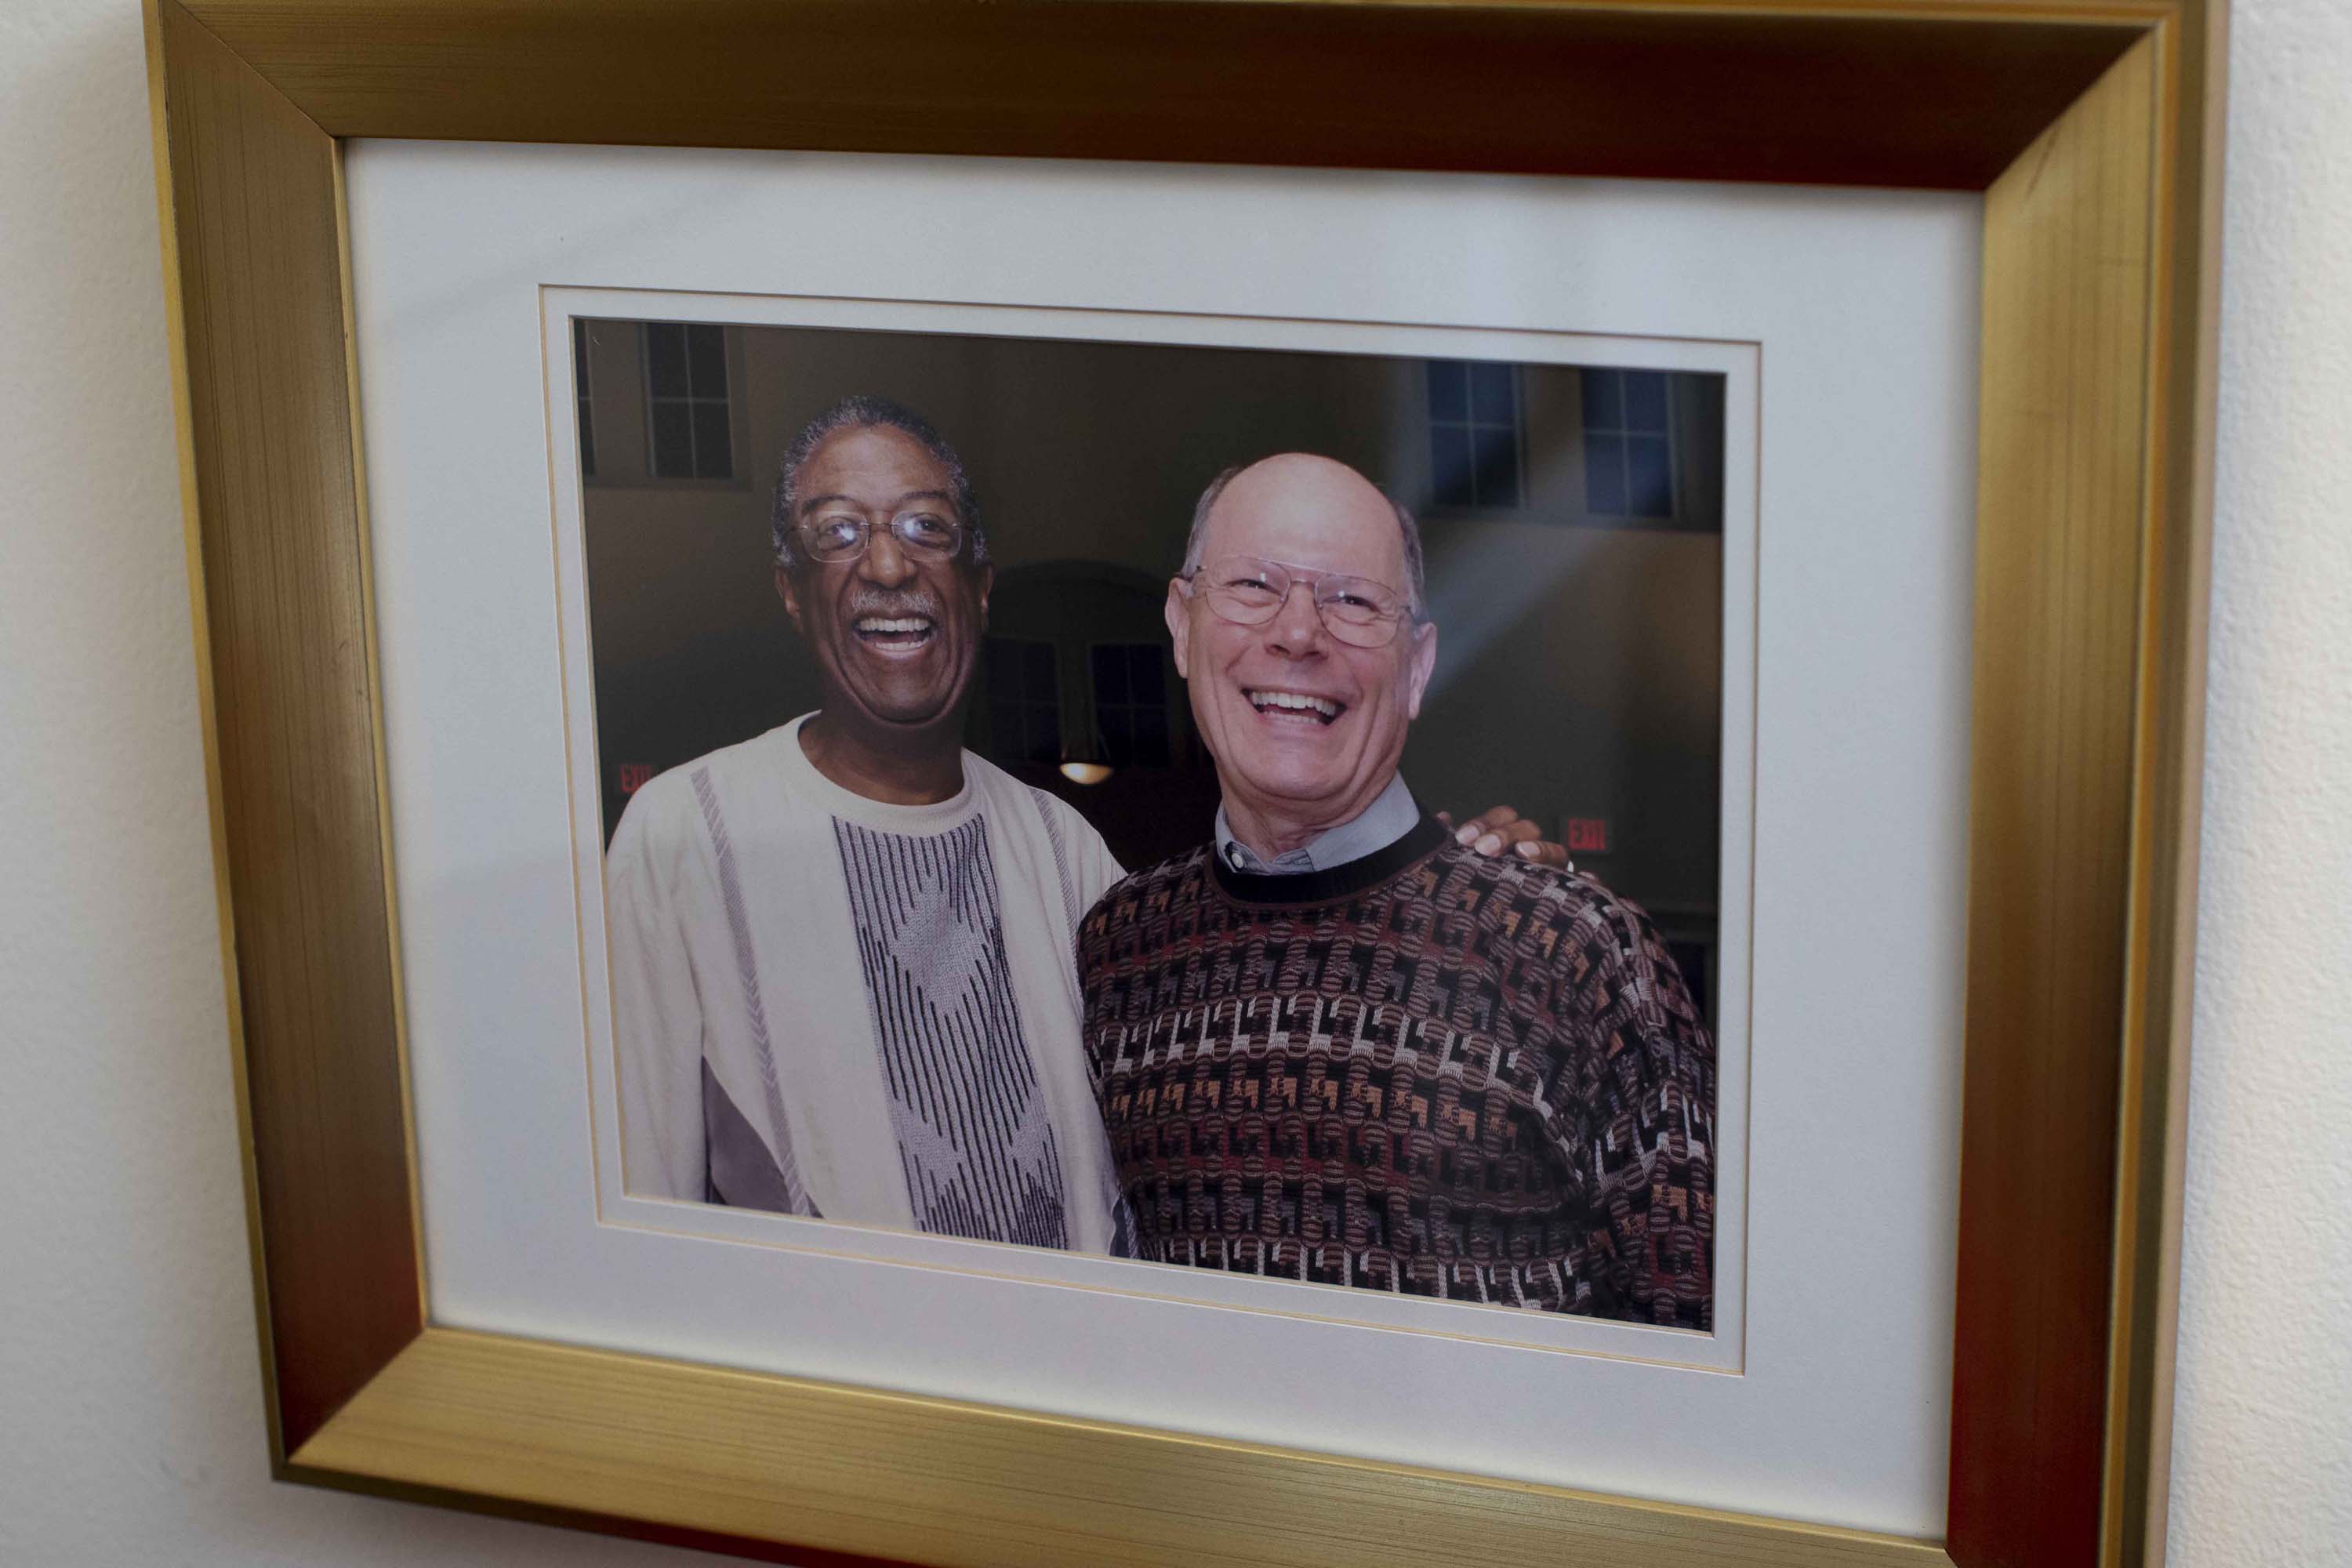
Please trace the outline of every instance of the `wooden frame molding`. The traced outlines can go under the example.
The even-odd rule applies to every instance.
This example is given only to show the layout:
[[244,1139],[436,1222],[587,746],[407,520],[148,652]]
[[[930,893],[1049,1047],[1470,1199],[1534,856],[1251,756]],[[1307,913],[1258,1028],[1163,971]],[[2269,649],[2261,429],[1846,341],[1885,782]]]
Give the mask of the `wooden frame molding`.
[[[803,1563],[1866,1564],[2038,1568],[2161,1561],[2201,725],[2224,0],[147,0],[150,72],[191,579],[273,1458],[281,1475]],[[430,1327],[415,1225],[339,143],[358,135],[1037,155],[1866,184],[1986,193],[1963,1166],[1949,1524],[1942,1541],[1917,1542]],[[1154,1504],[1172,1488],[1217,1506],[1183,1514]]]
[[[490,1490],[525,1503],[576,1508],[585,1495],[614,1514],[743,1542],[783,1541],[859,1557],[1025,1567],[1157,1563],[1323,1568],[1430,1562],[1426,1533],[1434,1521],[1489,1564],[1557,1568],[1569,1542],[1598,1563],[1656,1568],[1714,1561],[1794,1568],[1932,1568],[1948,1561],[1934,1545],[1873,1535],[1229,1442],[429,1328],[295,1457],[295,1467],[454,1492]],[[1168,1496],[1215,1498],[1214,1509],[1170,1510]]]

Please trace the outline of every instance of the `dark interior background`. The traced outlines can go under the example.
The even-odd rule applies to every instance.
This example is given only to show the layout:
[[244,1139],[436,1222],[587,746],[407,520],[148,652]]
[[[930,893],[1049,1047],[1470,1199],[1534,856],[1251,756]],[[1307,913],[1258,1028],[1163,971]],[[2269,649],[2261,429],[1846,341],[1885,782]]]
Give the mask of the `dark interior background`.
[[[1288,449],[1316,450],[1349,463],[1411,504],[1421,518],[1440,643],[1437,673],[1402,765],[1422,802],[1460,816],[1507,802],[1573,848],[1577,863],[1650,910],[1713,1019],[1717,890],[1722,664],[1723,378],[1706,374],[940,334],[583,320],[573,323],[602,795],[608,837],[632,790],[655,773],[817,707],[818,683],[772,588],[768,521],[777,455],[803,423],[844,394],[877,393],[925,413],[961,453],[981,498],[997,570],[983,680],[967,721],[970,748],[1078,806],[1129,866],[1142,866],[1205,838],[1218,795],[1168,653],[1160,608],[1200,489],[1223,467]],[[1065,762],[1108,763],[1110,776],[1088,786],[1064,776]]]

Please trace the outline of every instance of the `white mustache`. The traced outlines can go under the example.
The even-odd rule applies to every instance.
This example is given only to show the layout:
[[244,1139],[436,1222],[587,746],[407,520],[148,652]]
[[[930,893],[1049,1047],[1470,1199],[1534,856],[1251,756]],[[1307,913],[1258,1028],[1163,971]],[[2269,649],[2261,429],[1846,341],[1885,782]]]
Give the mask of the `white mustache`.
[[866,595],[853,600],[847,609],[846,615],[852,621],[869,616],[887,618],[924,617],[936,622],[941,619],[941,605],[925,596],[909,597],[900,595]]

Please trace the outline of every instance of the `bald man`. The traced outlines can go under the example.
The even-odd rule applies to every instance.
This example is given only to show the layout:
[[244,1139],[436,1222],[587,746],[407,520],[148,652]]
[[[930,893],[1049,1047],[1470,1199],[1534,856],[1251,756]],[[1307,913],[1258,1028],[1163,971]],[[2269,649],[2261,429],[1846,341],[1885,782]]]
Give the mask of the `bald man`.
[[1218,477],[1202,495],[1165,614],[1200,732],[1214,758],[1223,795],[1213,842],[1116,883],[1085,919],[1079,939],[1085,1050],[1141,1258],[1290,1279],[1703,1330],[1711,1326],[1714,1047],[1671,958],[1643,913],[1588,878],[1517,858],[1479,857],[1420,809],[1397,769],[1438,654],[1414,519],[1361,476],[1328,458],[1289,453]]

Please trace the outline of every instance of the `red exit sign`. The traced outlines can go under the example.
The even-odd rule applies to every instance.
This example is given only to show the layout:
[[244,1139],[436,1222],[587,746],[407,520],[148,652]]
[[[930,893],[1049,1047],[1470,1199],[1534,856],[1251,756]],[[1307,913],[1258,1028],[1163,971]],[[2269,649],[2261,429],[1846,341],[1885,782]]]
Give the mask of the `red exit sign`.
[[616,767],[618,787],[624,795],[630,795],[653,777],[655,770],[650,763],[623,763]]
[[1571,853],[1601,854],[1608,851],[1608,826],[1605,818],[1569,818],[1566,824],[1566,847]]

